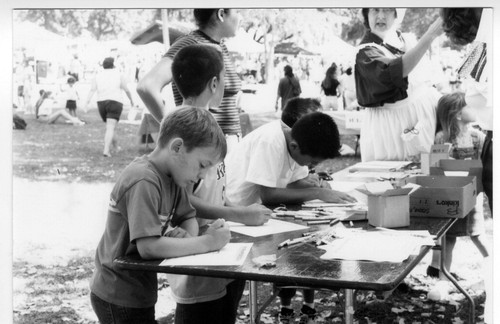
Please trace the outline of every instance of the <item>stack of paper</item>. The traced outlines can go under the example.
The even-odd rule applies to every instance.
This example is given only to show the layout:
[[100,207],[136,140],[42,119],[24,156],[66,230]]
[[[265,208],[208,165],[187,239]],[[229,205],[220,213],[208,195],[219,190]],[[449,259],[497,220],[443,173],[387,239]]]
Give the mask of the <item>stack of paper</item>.
[[349,172],[391,172],[400,171],[404,169],[408,165],[412,163],[411,161],[370,161],[368,162],[360,162],[354,165],[349,168]]
[[239,266],[243,264],[253,244],[254,243],[229,243],[218,251],[181,257],[166,259],[159,265],[166,266],[187,266],[185,265],[194,266]]
[[393,262],[398,263],[403,261],[420,249],[424,245],[435,245],[433,238],[428,231],[399,231],[383,229],[378,229],[371,231],[353,231],[351,235],[346,235],[326,245],[319,247],[327,252],[320,257],[325,259],[359,260],[381,262]]

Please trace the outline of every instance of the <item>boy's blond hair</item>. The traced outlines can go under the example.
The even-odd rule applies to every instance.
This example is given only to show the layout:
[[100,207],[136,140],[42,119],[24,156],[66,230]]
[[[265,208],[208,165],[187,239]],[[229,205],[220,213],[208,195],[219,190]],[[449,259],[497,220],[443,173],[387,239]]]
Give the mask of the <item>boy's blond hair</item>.
[[188,152],[195,148],[208,147],[214,147],[218,152],[221,159],[225,158],[227,151],[227,146],[225,137],[217,122],[208,110],[200,108],[190,107],[185,107],[177,110],[165,116],[161,122],[158,140],[158,146],[163,149],[170,139],[177,137],[182,138],[185,146]]

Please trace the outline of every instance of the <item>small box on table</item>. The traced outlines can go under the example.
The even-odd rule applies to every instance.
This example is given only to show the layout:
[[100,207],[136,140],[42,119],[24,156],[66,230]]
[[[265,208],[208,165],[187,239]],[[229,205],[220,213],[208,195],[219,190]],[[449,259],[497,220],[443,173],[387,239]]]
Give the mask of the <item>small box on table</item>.
[[482,174],[483,168],[481,160],[465,160],[447,159],[445,160],[440,160],[437,165],[430,168],[430,174],[433,175],[461,176],[476,176],[477,193],[483,192],[482,179]]
[[362,187],[356,189],[368,196],[368,207],[367,216],[369,224],[373,226],[391,228],[409,226],[410,222],[409,207],[409,192],[413,189],[409,188],[400,188],[394,189],[392,185],[388,181],[384,182],[379,182],[367,183]]
[[410,216],[437,217],[462,218],[466,216],[475,206],[477,193],[476,184],[476,177],[472,176],[463,177],[435,175],[436,176],[419,176],[406,179],[407,185],[404,187],[411,186],[415,188],[410,194]]
[[439,161],[445,159],[449,159],[450,144],[435,144],[431,146],[430,152],[421,152],[420,163],[421,161],[421,172],[426,175],[430,174],[430,168],[438,165]]

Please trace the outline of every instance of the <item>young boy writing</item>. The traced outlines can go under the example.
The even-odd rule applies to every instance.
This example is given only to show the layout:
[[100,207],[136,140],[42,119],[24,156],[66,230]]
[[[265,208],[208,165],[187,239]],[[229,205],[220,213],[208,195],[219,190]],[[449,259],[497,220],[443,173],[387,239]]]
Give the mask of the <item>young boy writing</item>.
[[[175,316],[175,323],[190,324],[204,323],[209,324],[231,324],[235,322],[239,304],[245,285],[245,280],[235,280],[183,275],[169,275],[167,277],[172,290],[172,295],[177,304]],[[222,55],[216,47],[205,45],[191,45],[183,48],[175,56],[172,65],[172,71],[173,79],[183,98],[183,107],[193,106],[209,110],[209,107],[216,107],[220,105],[224,89],[224,68]],[[267,221],[272,211],[261,205],[255,205],[247,207],[230,206],[225,197],[225,172],[224,163],[222,162],[215,167],[209,170],[204,178],[187,191],[192,194],[190,200],[196,209],[197,218],[202,233],[217,218],[221,218],[251,225],[261,225]]]
[[[291,114],[294,118],[289,121],[287,108],[284,109],[285,120],[292,123],[296,120],[292,127],[287,126],[283,121],[274,121],[260,127],[249,134],[229,153],[226,159],[227,181],[227,195],[235,204],[248,205],[260,202],[271,205],[283,204],[297,204],[308,200],[319,199],[328,202],[352,202],[356,200],[349,195],[326,188],[321,188],[317,182],[311,182],[308,178],[309,171],[307,166],[313,167],[324,160],[339,156],[340,141],[337,127],[331,116],[318,112],[307,113],[310,109],[304,109],[310,102],[305,99],[291,99],[288,109],[295,108],[307,114],[301,117],[295,113]],[[281,295],[282,299],[282,307],[280,318],[283,323],[292,321],[293,313],[290,304],[295,291],[286,289]],[[314,303],[314,291],[309,291],[309,295],[305,294],[306,302],[301,311],[301,317],[315,318]]]
[[157,146],[151,154],[140,157],[127,166],[118,179],[111,193],[106,228],[97,249],[95,262],[96,268],[90,283],[92,307],[101,323],[156,323],[155,319],[154,306],[157,300],[157,277],[155,272],[122,270],[113,266],[113,261],[116,257],[138,253],[143,259],[154,259],[175,257],[218,250],[229,242],[230,232],[222,219],[209,225],[204,235],[198,236],[198,226],[195,216],[195,211],[189,202],[186,187],[204,177],[209,169],[220,162],[224,158],[227,148],[224,135],[214,119],[208,111],[195,108],[184,108],[171,113],[162,121]]

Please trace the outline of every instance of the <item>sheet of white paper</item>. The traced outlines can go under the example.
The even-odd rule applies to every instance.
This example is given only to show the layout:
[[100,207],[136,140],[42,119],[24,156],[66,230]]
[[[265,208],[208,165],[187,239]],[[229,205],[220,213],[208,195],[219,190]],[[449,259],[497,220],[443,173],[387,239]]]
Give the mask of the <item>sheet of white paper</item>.
[[183,266],[187,265],[192,266],[239,266],[243,264],[251,248],[253,243],[229,243],[218,251],[175,258],[166,259],[162,261],[160,265],[177,266]]
[[[368,231],[366,232],[360,232],[340,238],[336,239],[329,244],[318,247],[327,251],[320,258],[325,259],[359,260],[381,262],[393,262],[398,263],[403,261],[416,252],[423,245],[434,245],[434,241],[430,237],[423,237],[406,233],[397,233],[397,231]],[[396,238],[398,244],[394,244]]]
[[343,192],[348,193],[363,185],[366,182],[352,181],[343,181],[331,180],[333,181],[328,181],[329,185],[330,185],[331,189]]
[[230,230],[234,232],[254,237],[256,237],[279,233],[306,229],[309,227],[289,222],[274,219],[270,219],[268,222],[263,225],[259,226],[247,226],[243,224],[229,221],[225,222],[230,226]]
[[393,169],[398,170],[410,164],[412,162],[410,161],[371,161],[367,162],[360,162],[352,166],[351,168],[359,170],[367,169],[368,170],[378,170],[382,171],[384,170],[388,171]]

